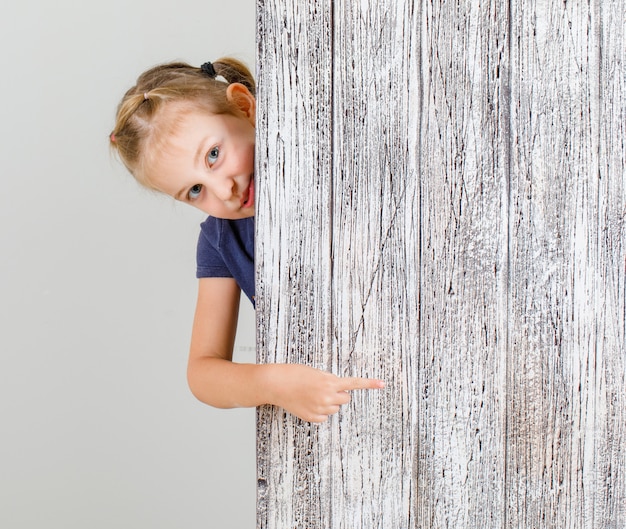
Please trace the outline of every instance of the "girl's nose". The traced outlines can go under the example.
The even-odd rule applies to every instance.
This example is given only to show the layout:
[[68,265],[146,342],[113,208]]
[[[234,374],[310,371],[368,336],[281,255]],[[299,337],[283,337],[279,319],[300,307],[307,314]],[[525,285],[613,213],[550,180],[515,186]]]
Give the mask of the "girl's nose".
[[216,195],[219,199],[223,201],[227,201],[232,198],[236,191],[236,183],[234,179],[230,178],[225,178],[215,186],[214,191]]

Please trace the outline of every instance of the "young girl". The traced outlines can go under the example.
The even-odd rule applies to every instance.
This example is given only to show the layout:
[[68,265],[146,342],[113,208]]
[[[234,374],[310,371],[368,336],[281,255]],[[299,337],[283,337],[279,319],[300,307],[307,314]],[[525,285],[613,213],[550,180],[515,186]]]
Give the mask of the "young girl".
[[307,421],[322,422],[350,400],[349,390],[383,388],[381,380],[361,378],[343,378],[300,364],[240,364],[232,362],[232,357],[241,289],[254,304],[254,211],[255,83],[249,70],[237,60],[224,58],[197,68],[178,62],[154,67],[141,75],[119,104],[115,127],[110,136],[110,143],[128,169],[141,184],[198,208],[210,216],[202,223],[197,252],[197,274],[199,286],[188,365],[188,381],[192,392],[201,401],[219,408],[243,407],[274,404]]

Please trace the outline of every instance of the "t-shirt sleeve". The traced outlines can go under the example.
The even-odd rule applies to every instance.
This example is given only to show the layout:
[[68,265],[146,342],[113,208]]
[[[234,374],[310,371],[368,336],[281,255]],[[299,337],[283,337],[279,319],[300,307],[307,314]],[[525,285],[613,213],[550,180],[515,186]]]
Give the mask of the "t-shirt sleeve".
[[201,229],[198,240],[196,257],[197,262],[196,275],[197,278],[215,277],[233,277],[229,269],[226,265],[218,248],[220,243],[222,226],[215,218],[209,217],[206,221],[201,224]]

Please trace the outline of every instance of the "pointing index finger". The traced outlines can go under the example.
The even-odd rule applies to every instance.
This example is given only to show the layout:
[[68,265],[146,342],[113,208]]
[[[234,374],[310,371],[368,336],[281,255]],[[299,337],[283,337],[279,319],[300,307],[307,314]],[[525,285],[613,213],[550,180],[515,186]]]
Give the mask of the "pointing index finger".
[[356,390],[365,389],[381,389],[385,387],[385,382],[381,380],[377,379],[354,377],[346,377],[341,379],[341,389],[344,391]]

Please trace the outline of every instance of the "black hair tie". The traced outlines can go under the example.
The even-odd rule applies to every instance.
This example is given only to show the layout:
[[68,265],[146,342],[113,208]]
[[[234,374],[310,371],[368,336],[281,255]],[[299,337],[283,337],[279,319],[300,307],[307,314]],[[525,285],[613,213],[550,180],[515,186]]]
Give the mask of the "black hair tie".
[[211,62],[207,62],[203,64],[202,64],[200,68],[202,72],[212,78],[215,78],[217,74]]

